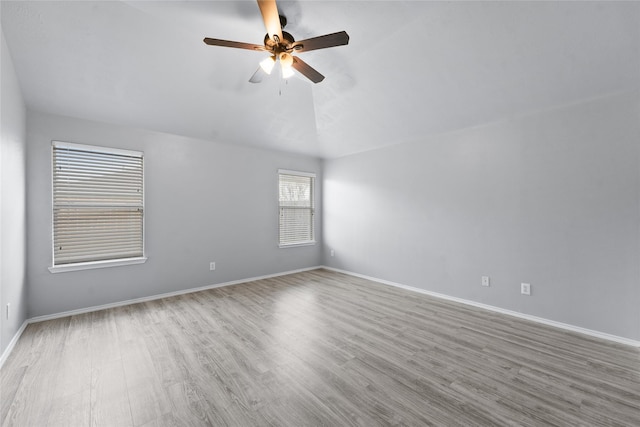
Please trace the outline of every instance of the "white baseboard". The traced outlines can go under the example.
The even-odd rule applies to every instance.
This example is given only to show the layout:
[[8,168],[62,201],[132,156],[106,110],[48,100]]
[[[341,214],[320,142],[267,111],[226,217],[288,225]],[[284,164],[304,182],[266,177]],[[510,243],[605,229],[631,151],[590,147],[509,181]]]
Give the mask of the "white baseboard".
[[640,348],[640,341],[614,335],[577,326],[551,320],[510,310],[473,301],[450,296],[421,289],[386,280],[368,276],[361,274],[335,268],[324,266],[323,268],[327,270],[341,273],[388,285],[423,294],[442,299],[456,302],[511,316],[543,324],[594,337],[618,343]]
[[15,346],[29,322],[29,320],[25,320],[12,339],[0,357],[0,370],[7,359]]
[[9,356],[18,340],[28,324],[33,323],[61,318],[86,313],[138,303],[144,302],[206,290],[245,283],[253,281],[277,277],[322,268],[322,266],[316,266],[312,267],[299,269],[267,275],[260,276],[232,281],[172,292],[160,294],[117,302],[57,313],[30,318],[24,321],[21,327],[17,332],[5,350],[0,358],[0,369]]
[[118,307],[170,297],[182,295],[201,291],[211,289],[229,286],[265,279],[277,277],[322,268],[320,265],[312,267],[294,270],[272,274],[254,277],[221,283],[194,288],[160,294],[117,302],[57,313],[30,318],[27,322],[32,323],[61,318],[81,314],[112,308]]

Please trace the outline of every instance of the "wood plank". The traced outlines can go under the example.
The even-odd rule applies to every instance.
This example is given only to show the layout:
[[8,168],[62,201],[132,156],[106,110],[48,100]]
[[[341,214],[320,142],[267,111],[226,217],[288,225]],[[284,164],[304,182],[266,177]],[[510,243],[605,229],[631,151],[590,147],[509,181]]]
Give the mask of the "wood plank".
[[[19,350],[19,354],[25,355],[24,367],[26,367],[18,388],[15,392],[3,423],[7,425],[47,425],[54,403],[52,399],[55,395],[56,385],[60,378],[59,366],[63,352],[64,342],[68,333],[69,317],[31,325],[25,331],[25,342],[31,345],[28,351]],[[0,384],[0,390],[4,389],[5,383]],[[34,412],[33,407],[39,408]]]
[[91,426],[111,426],[115,425],[124,427],[134,425],[132,416],[131,407],[129,400],[129,390],[126,383],[122,361],[118,359],[114,360],[104,361],[102,363],[93,367],[91,375],[91,393],[90,404]]

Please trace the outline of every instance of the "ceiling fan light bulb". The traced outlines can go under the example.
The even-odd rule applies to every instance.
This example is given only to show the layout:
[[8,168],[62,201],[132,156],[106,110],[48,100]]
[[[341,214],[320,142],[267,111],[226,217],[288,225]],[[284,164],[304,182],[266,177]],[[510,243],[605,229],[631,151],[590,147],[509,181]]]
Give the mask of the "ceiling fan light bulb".
[[275,56],[271,56],[267,58],[260,62],[260,66],[267,74],[271,74],[272,71],[275,65],[275,60],[276,62]]
[[294,72],[292,67],[287,67],[289,68],[283,68],[282,71],[282,77],[286,79],[292,77],[294,74]]

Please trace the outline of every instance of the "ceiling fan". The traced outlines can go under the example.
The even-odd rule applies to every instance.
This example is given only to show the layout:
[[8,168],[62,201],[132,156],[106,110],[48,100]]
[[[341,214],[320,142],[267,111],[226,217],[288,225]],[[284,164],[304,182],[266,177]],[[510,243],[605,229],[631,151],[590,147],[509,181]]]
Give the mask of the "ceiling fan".
[[287,78],[293,75],[293,68],[314,83],[320,83],[325,77],[293,53],[297,53],[349,44],[349,35],[344,31],[311,38],[296,42],[292,35],[282,30],[286,25],[286,18],[279,14],[275,0],[257,0],[267,32],[264,38],[264,45],[254,44],[210,38],[204,38],[204,42],[209,45],[229,47],[267,52],[271,55],[260,63],[260,66],[249,81],[253,83],[259,83],[264,76],[271,73],[275,65],[276,61],[280,61],[283,77]]

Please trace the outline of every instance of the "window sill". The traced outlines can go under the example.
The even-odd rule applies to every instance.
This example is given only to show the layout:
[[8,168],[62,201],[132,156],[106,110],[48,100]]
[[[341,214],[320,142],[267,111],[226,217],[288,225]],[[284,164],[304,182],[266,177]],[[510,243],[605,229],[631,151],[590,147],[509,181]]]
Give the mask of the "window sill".
[[308,242],[303,242],[287,244],[279,244],[279,248],[288,248],[297,247],[308,246],[312,246],[316,244],[316,241],[306,241]]
[[58,273],[74,271],[93,269],[112,267],[130,265],[146,263],[147,257],[139,257],[135,258],[120,259],[103,261],[68,264],[50,267],[48,268],[51,273]]

